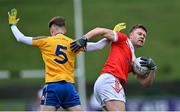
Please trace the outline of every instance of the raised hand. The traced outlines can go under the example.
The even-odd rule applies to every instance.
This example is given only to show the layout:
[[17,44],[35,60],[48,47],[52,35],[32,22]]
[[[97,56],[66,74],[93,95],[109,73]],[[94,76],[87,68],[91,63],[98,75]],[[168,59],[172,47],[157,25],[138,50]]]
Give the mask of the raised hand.
[[114,31],[118,32],[126,28],[126,23],[119,23],[116,25],[115,26],[113,30]]
[[9,21],[9,25],[16,25],[18,23],[19,19],[19,17],[17,20],[17,11],[14,7],[14,9],[11,9],[8,13]]

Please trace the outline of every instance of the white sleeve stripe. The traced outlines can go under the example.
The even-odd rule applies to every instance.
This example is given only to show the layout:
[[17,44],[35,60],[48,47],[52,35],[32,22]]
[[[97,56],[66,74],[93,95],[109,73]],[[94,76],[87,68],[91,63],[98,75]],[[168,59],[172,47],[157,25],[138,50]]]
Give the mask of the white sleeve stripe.
[[117,34],[114,30],[113,32],[114,33],[113,42],[117,42],[118,39]]

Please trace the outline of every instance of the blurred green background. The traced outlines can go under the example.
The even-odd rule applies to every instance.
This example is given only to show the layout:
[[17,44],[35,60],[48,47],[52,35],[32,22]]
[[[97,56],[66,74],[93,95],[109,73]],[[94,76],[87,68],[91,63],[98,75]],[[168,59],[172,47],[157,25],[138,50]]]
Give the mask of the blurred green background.
[[[144,47],[136,51],[136,56],[149,56],[153,58],[157,64],[158,68],[155,83],[149,90],[143,90],[149,95],[155,94],[156,95],[179,95],[179,93],[176,89],[180,83],[179,69],[180,65],[180,40],[179,36],[180,22],[180,1],[178,0],[82,0],[83,20],[84,33],[96,27],[103,27],[112,29],[114,25],[120,22],[125,22],[128,28],[124,30],[124,33],[128,33],[129,28],[133,25],[139,23],[144,24],[148,30],[148,35],[146,43]],[[20,19],[18,27],[25,35],[34,37],[44,35],[50,35],[48,29],[48,21],[54,16],[62,16],[66,17],[67,21],[68,36],[74,38],[74,19],[73,0],[25,0],[0,0],[0,64],[0,70],[9,70],[15,78],[3,80],[0,80],[0,87],[4,89],[8,87],[21,88],[22,84],[26,87],[35,88],[34,91],[38,90],[38,88],[44,81],[44,79],[23,80],[16,77],[20,70],[31,70],[44,69],[44,66],[39,49],[16,42],[16,41],[11,32],[8,22],[8,17],[7,13],[10,9],[15,8],[18,10],[18,16]],[[93,88],[93,83],[98,76],[104,64],[110,48],[108,47],[100,51],[90,52],[85,53],[86,71],[85,75],[87,84],[91,88]],[[137,83],[134,77],[133,78],[130,74],[128,87],[130,92],[130,97],[133,89],[133,85],[138,85],[137,88],[142,89]],[[1,101],[6,102],[7,96],[1,96],[0,103],[0,110],[7,110]],[[156,85],[164,85],[167,85],[161,92],[157,90],[162,87]],[[36,97],[36,94],[32,92],[32,98]],[[171,93],[167,93],[168,89],[171,89]],[[20,101],[24,105],[24,100]],[[100,40],[98,38],[92,41]],[[21,108],[21,104],[17,110]],[[16,106],[12,109],[16,110]],[[147,91],[154,91],[150,93]],[[9,93],[3,92],[5,94]]]

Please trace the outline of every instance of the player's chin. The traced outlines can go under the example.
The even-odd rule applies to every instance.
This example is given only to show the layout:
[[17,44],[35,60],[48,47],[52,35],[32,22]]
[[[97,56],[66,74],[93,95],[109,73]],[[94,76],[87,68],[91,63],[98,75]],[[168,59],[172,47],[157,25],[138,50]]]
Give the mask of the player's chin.
[[138,43],[137,48],[140,48],[144,46],[144,44],[142,45],[143,44],[139,44]]
[[139,42],[137,46],[139,47],[143,47],[144,45],[145,44],[141,42],[140,44]]

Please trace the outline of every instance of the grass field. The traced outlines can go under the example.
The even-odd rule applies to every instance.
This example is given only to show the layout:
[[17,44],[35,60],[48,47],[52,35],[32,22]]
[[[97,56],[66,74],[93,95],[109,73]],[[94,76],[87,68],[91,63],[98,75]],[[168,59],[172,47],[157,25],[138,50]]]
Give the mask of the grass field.
[[[101,27],[112,28],[116,23],[121,22],[127,22],[127,29],[123,32],[127,33],[129,28],[133,25],[139,23],[145,24],[148,29],[148,37],[146,45],[138,51],[136,53],[138,57],[143,55],[152,57],[156,62],[158,66],[157,76],[157,80],[180,80],[179,72],[180,60],[177,58],[180,57],[180,52],[178,52],[180,48],[180,40],[179,36],[180,18],[179,12],[180,8],[180,0],[153,0],[149,1],[145,0],[102,0],[84,0],[83,5],[84,33],[96,27]],[[20,43],[17,43],[11,33],[7,20],[7,12],[12,8],[17,8],[20,21],[18,24],[19,29],[26,35],[33,36],[45,35],[49,35],[47,24],[50,18],[54,16],[61,15],[66,17],[68,24],[68,36],[74,38],[74,29],[73,0],[39,0],[41,1],[35,0],[28,1],[18,0],[0,0],[0,24],[0,52],[1,50],[0,59],[0,70],[11,70],[34,69],[43,69],[44,67],[39,50],[30,46],[24,45]],[[86,53],[86,78],[89,83],[94,81],[99,74],[108,54],[109,47],[101,51]]]

